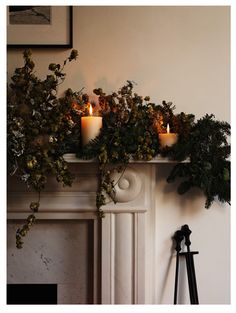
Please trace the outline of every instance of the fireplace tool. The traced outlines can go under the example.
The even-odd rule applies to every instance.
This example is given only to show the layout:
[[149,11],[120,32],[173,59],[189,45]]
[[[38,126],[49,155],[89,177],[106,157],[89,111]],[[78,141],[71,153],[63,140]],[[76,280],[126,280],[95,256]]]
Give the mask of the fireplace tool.
[[[183,225],[180,230],[176,231],[174,236],[173,238],[176,242],[176,248],[175,246],[176,254],[176,268],[175,279],[174,300],[174,304],[177,304],[178,283],[179,261],[179,256],[184,256],[186,261],[187,274],[188,278],[189,293],[190,297],[190,303],[193,304],[199,304],[197,286],[195,270],[194,263],[193,255],[199,253],[196,251],[190,251],[190,247],[191,243],[190,238],[190,234],[193,232],[189,229],[188,225]],[[181,243],[184,238],[185,240],[185,244],[187,248],[187,252],[180,252],[181,250]]]
[[177,304],[177,298],[178,286],[178,282],[179,264],[179,253],[181,250],[181,243],[184,238],[183,233],[182,231],[178,230],[177,232],[176,230],[174,237],[173,237],[176,242],[176,248],[175,246],[176,254],[176,263],[175,280],[174,298],[174,304]]

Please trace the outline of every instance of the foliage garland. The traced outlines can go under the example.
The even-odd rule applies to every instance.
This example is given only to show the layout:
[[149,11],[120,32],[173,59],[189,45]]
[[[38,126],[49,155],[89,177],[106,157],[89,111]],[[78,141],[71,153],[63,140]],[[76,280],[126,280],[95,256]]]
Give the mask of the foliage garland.
[[[180,183],[177,190],[179,194],[183,194],[193,187],[197,187],[201,189],[206,197],[205,207],[209,208],[216,197],[222,202],[230,202],[230,146],[226,138],[230,135],[230,127],[228,123],[215,120],[214,115],[207,115],[196,121],[194,115],[184,113],[174,114],[175,106],[170,102],[163,101],[161,105],[150,102],[150,98],[140,96],[134,92],[134,83],[130,81],[117,91],[106,95],[101,88],[94,89],[94,93],[99,97],[99,112],[103,119],[103,126],[98,137],[83,148],[80,141],[81,116],[86,115],[88,110],[89,98],[82,90],[74,92],[69,88],[62,97],[57,97],[57,88],[65,79],[64,67],[66,63],[76,59],[78,55],[77,50],[72,50],[70,56],[64,61],[63,65],[53,63],[49,65],[49,69],[52,73],[43,80],[36,77],[30,50],[24,50],[24,66],[16,69],[8,90],[8,170],[11,175],[18,175],[29,187],[38,192],[39,196],[37,201],[30,203],[30,208],[33,213],[29,215],[25,224],[16,231],[16,248],[21,248],[23,244],[23,238],[35,221],[35,212],[39,210],[40,200],[40,194],[47,182],[47,178],[52,175],[56,176],[57,181],[70,186],[73,178],[63,157],[64,153],[73,152],[80,158],[97,158],[99,163],[99,187],[97,193],[96,204],[99,216],[105,217],[101,206],[105,205],[108,197],[115,201],[115,183],[111,178],[111,172],[116,170],[122,174],[130,160],[142,160],[149,161],[158,155],[179,161],[189,158],[190,163],[179,163],[174,166],[167,178],[167,182],[172,182],[180,178]],[[171,147],[161,148],[157,133],[166,132],[167,122],[173,132],[178,133],[178,142]]]

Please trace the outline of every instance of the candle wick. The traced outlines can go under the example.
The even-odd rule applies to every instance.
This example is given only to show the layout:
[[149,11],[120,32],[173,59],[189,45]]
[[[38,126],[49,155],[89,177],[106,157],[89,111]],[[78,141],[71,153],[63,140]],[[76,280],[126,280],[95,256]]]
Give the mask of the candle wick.
[[89,114],[92,115],[93,111],[92,106],[90,103],[89,110]]
[[167,126],[167,133],[170,133],[170,128],[168,123]]

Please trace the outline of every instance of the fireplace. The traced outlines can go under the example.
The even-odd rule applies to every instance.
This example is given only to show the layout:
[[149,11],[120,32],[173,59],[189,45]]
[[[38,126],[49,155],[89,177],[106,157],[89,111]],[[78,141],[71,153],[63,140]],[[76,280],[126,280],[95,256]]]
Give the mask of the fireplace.
[[[155,266],[157,257],[154,252],[156,244],[156,213],[155,206],[157,165],[161,163],[171,166],[170,162],[160,158],[147,162],[134,162],[129,165],[123,177],[116,186],[118,203],[116,205],[111,202],[104,207],[105,217],[100,222],[97,217],[95,204],[97,184],[97,174],[98,170],[96,162],[79,160],[72,154],[65,157],[71,169],[76,175],[76,179],[72,187],[62,188],[53,179],[49,183],[47,189],[42,193],[40,211],[37,215],[38,222],[33,227],[25,239],[25,247],[18,252],[14,247],[14,240],[10,237],[17,227],[19,221],[27,216],[29,203],[35,199],[36,195],[28,191],[13,178],[9,179],[8,194],[9,245],[8,258],[8,283],[58,283],[58,303],[144,304],[152,301],[152,297],[155,293]],[[37,255],[37,263],[43,271],[44,279],[38,274],[32,273],[28,275],[24,270],[23,259],[22,255],[27,253],[32,261]],[[69,272],[69,267],[73,268],[75,275]],[[61,277],[63,271],[67,271],[67,275]],[[62,272],[58,277],[57,271]],[[83,291],[81,285],[85,286]]]

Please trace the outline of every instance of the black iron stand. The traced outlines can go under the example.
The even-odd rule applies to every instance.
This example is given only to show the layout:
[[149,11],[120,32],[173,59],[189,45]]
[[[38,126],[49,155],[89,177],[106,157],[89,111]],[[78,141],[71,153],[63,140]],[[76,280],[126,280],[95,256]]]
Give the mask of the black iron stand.
[[[177,304],[178,281],[179,261],[179,256],[184,256],[186,260],[186,264],[188,280],[189,289],[190,301],[191,304],[199,304],[197,287],[195,270],[194,263],[193,255],[199,253],[195,251],[194,252],[190,251],[190,247],[191,243],[190,238],[190,234],[192,233],[188,226],[189,225],[183,225],[180,231],[176,231],[176,232],[173,238],[176,242],[176,247],[175,249],[177,253],[176,258],[176,266],[175,281],[174,300],[174,304]],[[181,243],[184,237],[185,239],[185,244],[187,248],[187,252],[181,252],[180,254],[181,248]]]

